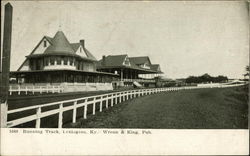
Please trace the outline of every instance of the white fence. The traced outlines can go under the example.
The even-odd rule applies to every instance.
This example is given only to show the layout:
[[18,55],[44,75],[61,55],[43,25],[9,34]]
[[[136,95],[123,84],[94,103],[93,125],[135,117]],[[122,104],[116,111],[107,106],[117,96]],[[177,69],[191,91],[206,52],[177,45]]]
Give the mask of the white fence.
[[135,82],[133,81],[140,82],[150,82],[155,83],[155,80],[153,79],[154,80],[150,79],[123,79],[124,82]]
[[[99,111],[102,112],[102,106],[104,101],[106,101],[105,104],[107,109],[109,106],[109,100],[111,100],[110,106],[112,107],[115,104],[117,104],[127,100],[142,96],[161,92],[170,91],[186,90],[190,89],[211,88],[209,87],[199,87],[194,86],[190,87],[184,87],[162,88],[145,89],[133,90],[119,92],[116,92],[105,94],[75,99],[56,102],[27,107],[11,110],[8,111],[8,114],[18,113],[29,110],[36,110],[36,114],[21,118],[10,121],[7,122],[7,127],[11,127],[15,126],[35,120],[36,122],[35,128],[40,128],[41,120],[41,118],[47,117],[52,115],[57,114],[59,115],[58,122],[58,128],[62,128],[63,122],[63,113],[66,111],[73,110],[72,122],[74,123],[76,122],[77,112],[77,108],[83,107],[85,109],[82,113],[83,118],[87,120],[87,110],[89,105],[92,105],[92,114],[95,115],[97,105],[99,105]],[[51,106],[60,106],[58,107],[60,108],[43,112],[42,113],[42,108],[48,107]],[[238,86],[245,84],[242,84],[238,85],[222,85],[220,86],[221,88]],[[69,106],[64,106],[63,104],[65,103],[69,103],[70,101],[74,104]]]
[[27,95],[29,92],[33,94],[36,93],[41,93],[39,94],[46,93],[54,93],[67,92],[94,91],[109,90],[113,90],[112,84],[110,83],[61,83],[53,84],[39,83],[34,85],[32,84],[27,84],[15,85],[11,84],[9,88],[9,94],[12,95],[15,91],[19,96],[22,92],[25,93]]
[[61,85],[63,88],[63,92],[70,92],[87,91],[94,91],[109,90],[113,90],[113,87],[111,83],[62,83]]
[[32,92],[33,95],[36,92],[43,94],[41,93],[58,93],[63,92],[63,87],[62,87],[58,85],[57,86],[55,85],[10,85],[9,88],[9,94],[11,95],[14,93],[12,92],[17,92],[18,96],[19,94],[20,96],[21,92],[24,92],[27,96],[28,92]]

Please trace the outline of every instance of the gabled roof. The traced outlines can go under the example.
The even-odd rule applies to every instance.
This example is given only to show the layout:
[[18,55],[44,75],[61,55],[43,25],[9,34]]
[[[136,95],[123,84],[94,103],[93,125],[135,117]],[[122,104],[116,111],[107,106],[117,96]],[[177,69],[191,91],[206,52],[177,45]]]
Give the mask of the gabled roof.
[[158,64],[151,64],[150,67],[150,69],[158,72],[159,73],[163,73],[160,69],[160,65]]
[[123,66],[123,63],[126,57],[127,57],[126,53],[125,55],[111,55],[105,56],[105,61],[102,60],[104,59],[99,60],[98,62],[98,66],[107,66],[105,67],[109,66],[111,67],[112,66]]
[[[29,55],[32,55],[41,43],[45,38],[48,42],[50,42],[51,45],[52,43],[52,38],[47,36],[44,36],[39,42]],[[20,71],[23,66],[24,66],[25,62],[29,61],[27,59],[26,57],[24,61],[19,68],[18,67],[17,71]]]
[[44,38],[46,38],[52,45],[52,39],[54,39],[48,36],[44,36]]
[[140,57],[129,57],[130,61],[133,62],[138,65],[139,64],[143,64],[147,62],[148,60],[151,65],[151,62],[148,56],[142,56]]
[[[49,42],[50,42],[50,46],[45,50],[43,54],[33,54],[33,52],[27,57],[39,57],[45,55],[60,55],[73,56],[81,58],[88,60],[96,61],[96,58],[86,49],[84,45],[82,45],[84,51],[87,57],[83,57],[79,55],[76,54],[76,52],[81,44],[82,43],[70,43],[62,31],[58,31],[53,38],[52,38],[48,36],[44,36],[45,39]],[[42,42],[40,41],[38,45]],[[37,49],[35,48],[33,51],[34,51]]]
[[75,52],[77,51],[80,45],[80,43],[70,43],[70,44],[72,48]]
[[[84,46],[85,45],[82,45],[83,49],[83,50],[88,58],[93,60],[97,60],[96,59]],[[81,44],[82,43],[70,43],[71,46],[75,53],[77,51]]]
[[58,31],[55,35],[53,39],[52,40],[52,45],[51,45],[45,50],[44,54],[53,53],[60,53],[64,54],[62,53],[69,54],[74,54],[75,52],[71,46],[69,42],[62,31]]
[[[100,69],[118,68],[124,68],[137,70],[141,72],[148,73],[156,73],[158,72],[150,69],[146,69],[142,68],[132,61],[130,59],[127,54],[123,54],[125,55],[109,55],[104,57],[105,61],[102,60],[104,59],[99,60],[97,64],[97,68]],[[127,57],[130,62],[130,66],[127,66],[123,64],[124,61],[126,57]]]
[[152,70],[158,71],[159,67],[159,64],[151,64],[150,67],[151,71]]

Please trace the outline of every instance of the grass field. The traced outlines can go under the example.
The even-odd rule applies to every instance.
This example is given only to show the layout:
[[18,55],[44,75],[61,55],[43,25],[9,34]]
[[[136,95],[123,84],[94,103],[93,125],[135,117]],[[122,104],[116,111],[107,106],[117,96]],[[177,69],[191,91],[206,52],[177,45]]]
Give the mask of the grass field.
[[225,88],[202,89],[192,90],[184,90],[176,92],[165,92],[138,98],[118,104],[111,108],[105,110],[101,113],[97,112],[95,116],[89,114],[87,120],[80,119],[76,124],[69,124],[65,127],[82,128],[149,128],[186,129],[248,129],[248,88],[244,85],[243,87]]

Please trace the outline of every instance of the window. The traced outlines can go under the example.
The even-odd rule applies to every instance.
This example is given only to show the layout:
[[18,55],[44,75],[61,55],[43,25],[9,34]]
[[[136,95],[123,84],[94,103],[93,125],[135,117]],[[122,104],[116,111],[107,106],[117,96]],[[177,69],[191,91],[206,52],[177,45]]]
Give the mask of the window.
[[80,54],[82,51],[82,47],[80,47]]
[[59,57],[56,58],[57,64],[57,65],[61,65],[61,58]]
[[73,64],[73,58],[69,58],[70,62],[71,67]]
[[44,47],[47,47],[47,42],[45,40],[43,43]]
[[68,58],[66,57],[63,58],[64,61],[64,65],[67,65],[68,61]]
[[56,58],[52,57],[50,59],[50,64],[53,65],[54,65],[55,61],[55,59]]
[[125,58],[124,65],[129,66],[130,66],[130,62],[128,58]]
[[44,62],[45,66],[48,66],[49,59],[48,58],[44,58]]

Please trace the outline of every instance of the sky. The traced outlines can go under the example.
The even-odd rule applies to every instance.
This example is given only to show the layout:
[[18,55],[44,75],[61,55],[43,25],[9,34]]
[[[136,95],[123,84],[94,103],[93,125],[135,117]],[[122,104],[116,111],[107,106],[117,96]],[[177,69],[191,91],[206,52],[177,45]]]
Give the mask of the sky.
[[[12,45],[11,50],[11,71],[17,70],[24,60],[25,56],[29,55],[44,35],[53,37],[58,30],[62,30],[70,42],[77,42],[81,39],[85,39],[86,48],[99,60],[104,55],[114,55],[127,54],[131,57],[142,56],[149,56],[152,63],[160,65],[165,77],[170,78],[185,78],[191,75],[198,76],[207,73],[213,76],[224,75],[230,78],[242,78],[245,72],[245,68],[249,63],[249,20],[247,8],[245,2],[213,1],[214,2],[184,1],[158,1],[154,2],[150,1],[115,1],[97,1],[93,2],[87,1],[75,1],[71,2],[47,1],[43,2],[39,1],[32,2],[28,1],[20,1],[18,2],[10,1],[13,7]],[[1,15],[4,16],[2,7],[6,2],[1,1]],[[3,25],[3,18],[1,17],[1,27]]]

